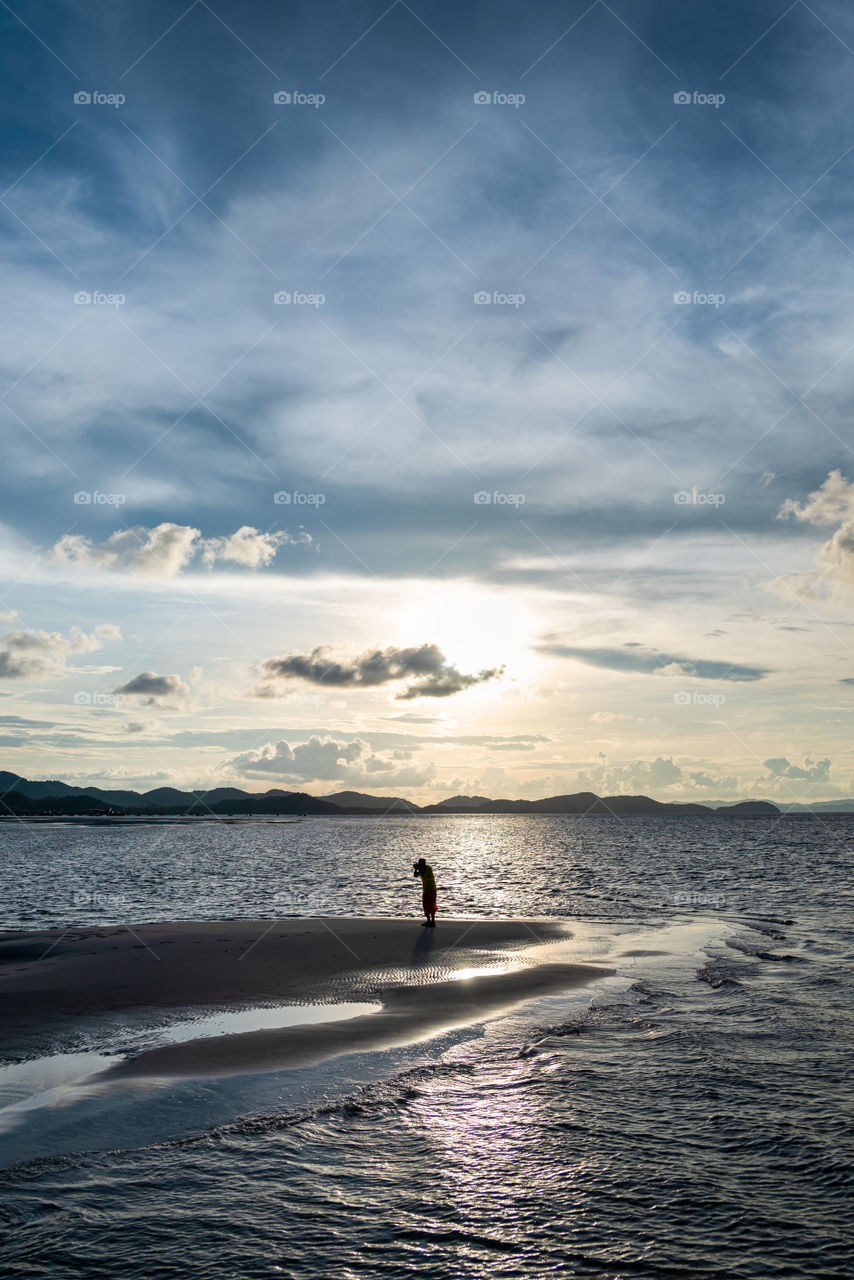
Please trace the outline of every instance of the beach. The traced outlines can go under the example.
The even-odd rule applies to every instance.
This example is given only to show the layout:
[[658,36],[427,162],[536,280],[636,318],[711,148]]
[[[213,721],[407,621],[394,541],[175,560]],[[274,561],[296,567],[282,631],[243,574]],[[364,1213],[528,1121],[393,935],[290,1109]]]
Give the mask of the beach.
[[[607,974],[607,967],[574,963],[537,963],[537,949],[567,939],[567,928],[557,921],[444,920],[436,930],[422,928],[415,920],[327,918],[213,921],[6,933],[0,935],[0,1013],[9,1045],[48,1044],[81,1023],[140,1011],[177,1017],[251,1006],[337,1003],[343,1015],[335,1021],[211,1037],[144,1050],[119,1062],[112,1073],[122,1077],[227,1074],[307,1066],[340,1054],[410,1043],[436,1030],[463,1026],[544,994],[572,988]],[[380,1002],[380,1012],[347,1018],[346,1004],[369,999]]]

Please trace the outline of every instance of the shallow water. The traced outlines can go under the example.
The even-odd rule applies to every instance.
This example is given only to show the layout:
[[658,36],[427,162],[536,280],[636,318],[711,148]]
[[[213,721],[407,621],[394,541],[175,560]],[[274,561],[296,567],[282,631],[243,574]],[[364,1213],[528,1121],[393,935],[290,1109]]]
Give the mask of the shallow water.
[[[310,1071],[124,1090],[36,1108],[4,1138],[8,1158],[22,1161],[1,1175],[6,1273],[63,1277],[243,1277],[468,1276],[727,1277],[830,1280],[852,1274],[854,1131],[851,1085],[852,1003],[851,821],[510,818],[321,820],[290,829],[217,828],[202,847],[197,832],[172,833],[163,848],[147,832],[52,829],[49,852],[18,827],[6,843],[6,921],[39,925],[276,914],[276,894],[279,914],[414,914],[418,901],[407,875],[410,861],[423,853],[439,870],[440,906],[456,913],[578,917],[583,926],[568,953],[613,963],[615,977],[406,1049],[345,1057]],[[39,891],[19,889],[25,864],[42,879]],[[122,906],[95,898],[109,891],[127,898]]]

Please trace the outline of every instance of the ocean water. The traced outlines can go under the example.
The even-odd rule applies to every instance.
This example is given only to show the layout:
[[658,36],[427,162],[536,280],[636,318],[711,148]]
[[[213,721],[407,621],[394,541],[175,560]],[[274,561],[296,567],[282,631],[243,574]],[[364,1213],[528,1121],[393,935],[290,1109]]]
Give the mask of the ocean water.
[[[854,1275],[854,1089],[852,1083],[854,928],[851,877],[854,820],[844,816],[774,820],[517,817],[318,819],[287,827],[153,828],[2,827],[2,922],[9,927],[306,914],[411,915],[417,931],[418,900],[408,864],[422,854],[438,869],[441,914],[563,917],[577,922],[573,953],[605,962],[615,973],[589,986],[536,1001],[488,1022],[398,1050],[344,1057],[315,1069],[132,1089],[114,1095],[83,1089],[37,1091],[6,1118],[0,1191],[3,1274],[60,1277],[371,1277],[590,1276],[833,1280]],[[73,1046],[87,1072],[119,1031],[101,1027]]]

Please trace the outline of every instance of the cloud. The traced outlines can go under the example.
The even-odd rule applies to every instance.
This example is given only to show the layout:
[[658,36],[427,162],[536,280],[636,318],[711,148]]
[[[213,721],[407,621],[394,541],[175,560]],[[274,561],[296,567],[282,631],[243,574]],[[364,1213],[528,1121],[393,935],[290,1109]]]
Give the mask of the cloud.
[[823,759],[816,762],[807,757],[803,767],[792,764],[786,757],[768,759],[763,762],[766,769],[771,773],[774,778],[781,779],[806,780],[819,783],[828,783],[831,763],[829,759]]
[[294,537],[285,531],[262,533],[250,526],[245,525],[228,537],[204,540],[203,559],[206,564],[212,564],[217,560],[224,560],[254,569],[268,566],[273,560],[279,547],[284,545],[300,543],[310,544],[312,540],[308,533],[302,532]]
[[692,787],[713,792],[717,795],[727,795],[737,792],[739,784],[738,778],[734,775],[728,775],[717,777],[712,776],[704,771],[689,771],[684,774],[685,779],[690,782]]
[[141,705],[162,708],[168,707],[161,699],[168,698],[183,699],[189,694],[189,686],[176,675],[159,675],[153,672],[147,671],[139,674],[124,684],[117,687],[113,692],[118,695],[142,698]]
[[777,515],[781,519],[792,516],[801,521],[816,525],[832,525],[854,517],[854,487],[837,469],[830,472],[820,487],[809,494],[806,502],[802,504],[793,499],[786,499]]
[[69,779],[76,785],[102,787],[102,783],[155,782],[165,782],[174,780],[174,775],[164,771],[150,772],[135,770],[131,767],[119,767],[115,768],[99,769],[95,772],[69,775]]
[[820,487],[810,493],[803,504],[788,498],[778,513],[778,519],[792,518],[819,527],[839,526],[828,540],[819,549],[815,557],[816,570],[798,574],[784,575],[767,584],[771,589],[782,595],[817,599],[837,595],[850,598],[854,592],[854,487],[838,469],[831,471]]
[[282,545],[312,542],[307,532],[292,536],[284,531],[262,533],[250,525],[241,526],[235,533],[224,537],[202,538],[200,530],[191,526],[165,522],[150,529],[142,526],[114,531],[103,543],[95,543],[84,535],[65,534],[53,547],[50,557],[57,563],[75,567],[128,573],[145,578],[167,580],[176,578],[197,555],[209,567],[221,560],[255,569],[268,566]]
[[22,630],[8,632],[0,638],[0,679],[36,679],[42,677],[61,678],[72,674],[79,669],[67,667],[67,661],[72,655],[92,652],[101,649],[103,641],[121,639],[120,629],[115,624],[101,624],[88,635],[79,628],[72,627],[67,637],[57,632]]
[[307,654],[296,653],[266,660],[261,664],[262,678],[253,692],[257,697],[273,697],[279,694],[281,681],[297,679],[330,687],[376,687],[392,683],[406,682],[396,696],[399,701],[423,697],[449,697],[474,685],[498,678],[504,668],[485,669],[476,674],[465,675],[448,662],[436,644],[425,644],[417,647],[369,650],[349,661],[340,662],[331,657],[329,646],[319,646]]
[[550,656],[572,658],[589,665],[625,672],[704,679],[716,679],[732,681],[756,681],[768,674],[768,669],[714,660],[687,658],[661,653],[632,642],[621,648],[585,648],[549,643],[538,646],[535,651]]
[[643,793],[658,799],[657,792],[678,787],[675,798],[688,797],[697,789],[718,795],[730,795],[738,791],[738,779],[733,775],[712,775],[704,769],[683,768],[670,757],[664,758],[659,756],[653,760],[636,760],[615,766],[602,765],[578,774],[579,781],[583,787],[601,795]]
[[303,784],[311,781],[338,782],[376,787],[397,786],[424,786],[432,780],[435,771],[433,766],[398,768],[399,763],[411,759],[411,753],[403,748],[384,754],[374,753],[368,743],[359,738],[343,740],[332,737],[313,736],[305,743],[292,747],[285,741],[267,744],[261,748],[237,755],[221,766],[221,771],[249,778],[265,778]]
[[140,526],[131,529],[114,531],[104,543],[96,544],[83,535],[66,535],[56,543],[51,553],[54,560],[61,564],[84,568],[123,571],[149,578],[170,579],[178,575],[196,553],[201,531],[192,527],[165,522],[151,529]]
[[403,714],[384,716],[380,719],[411,724],[440,724],[445,723],[445,718],[441,716],[420,715],[415,713],[403,713]]

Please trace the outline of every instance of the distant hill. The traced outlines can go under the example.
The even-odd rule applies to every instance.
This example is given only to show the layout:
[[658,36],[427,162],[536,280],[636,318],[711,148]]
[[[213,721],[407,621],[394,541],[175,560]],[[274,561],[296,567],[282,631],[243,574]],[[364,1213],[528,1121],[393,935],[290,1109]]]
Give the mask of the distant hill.
[[780,809],[785,813],[854,813],[854,799],[842,799],[822,802],[817,802],[809,805],[798,803],[785,803],[780,805]]
[[0,815],[22,817],[58,812],[57,804],[61,805],[61,814],[73,816],[116,813],[122,812],[88,795],[68,795],[57,800],[49,797],[33,798],[18,791],[12,790],[0,796]]
[[459,811],[479,809],[490,802],[489,797],[477,796],[456,795],[428,807],[429,809],[438,811],[452,809]]
[[[714,807],[700,803],[661,801],[645,796],[613,796],[601,798],[590,791],[533,800],[491,799],[485,797],[459,795],[422,807],[400,797],[376,796],[354,791],[342,791],[323,797],[273,788],[264,793],[250,793],[231,787],[186,792],[165,786],[145,793],[69,785],[57,780],[31,781],[9,771],[0,771],[0,813],[22,816],[43,814],[70,815],[109,811],[122,814],[185,815],[270,814],[358,815],[397,814],[542,814],[635,816],[640,815],[690,816],[777,817],[782,811],[770,802],[754,800]],[[789,812],[809,812],[823,809],[830,812],[854,811],[854,802],[833,801],[813,806],[785,806]],[[850,811],[840,807],[849,803]]]
[[399,797],[378,797],[353,791],[344,791],[324,797],[326,801],[344,809],[351,809],[355,808],[371,810],[394,811],[404,810],[408,811],[419,810],[419,806]]

